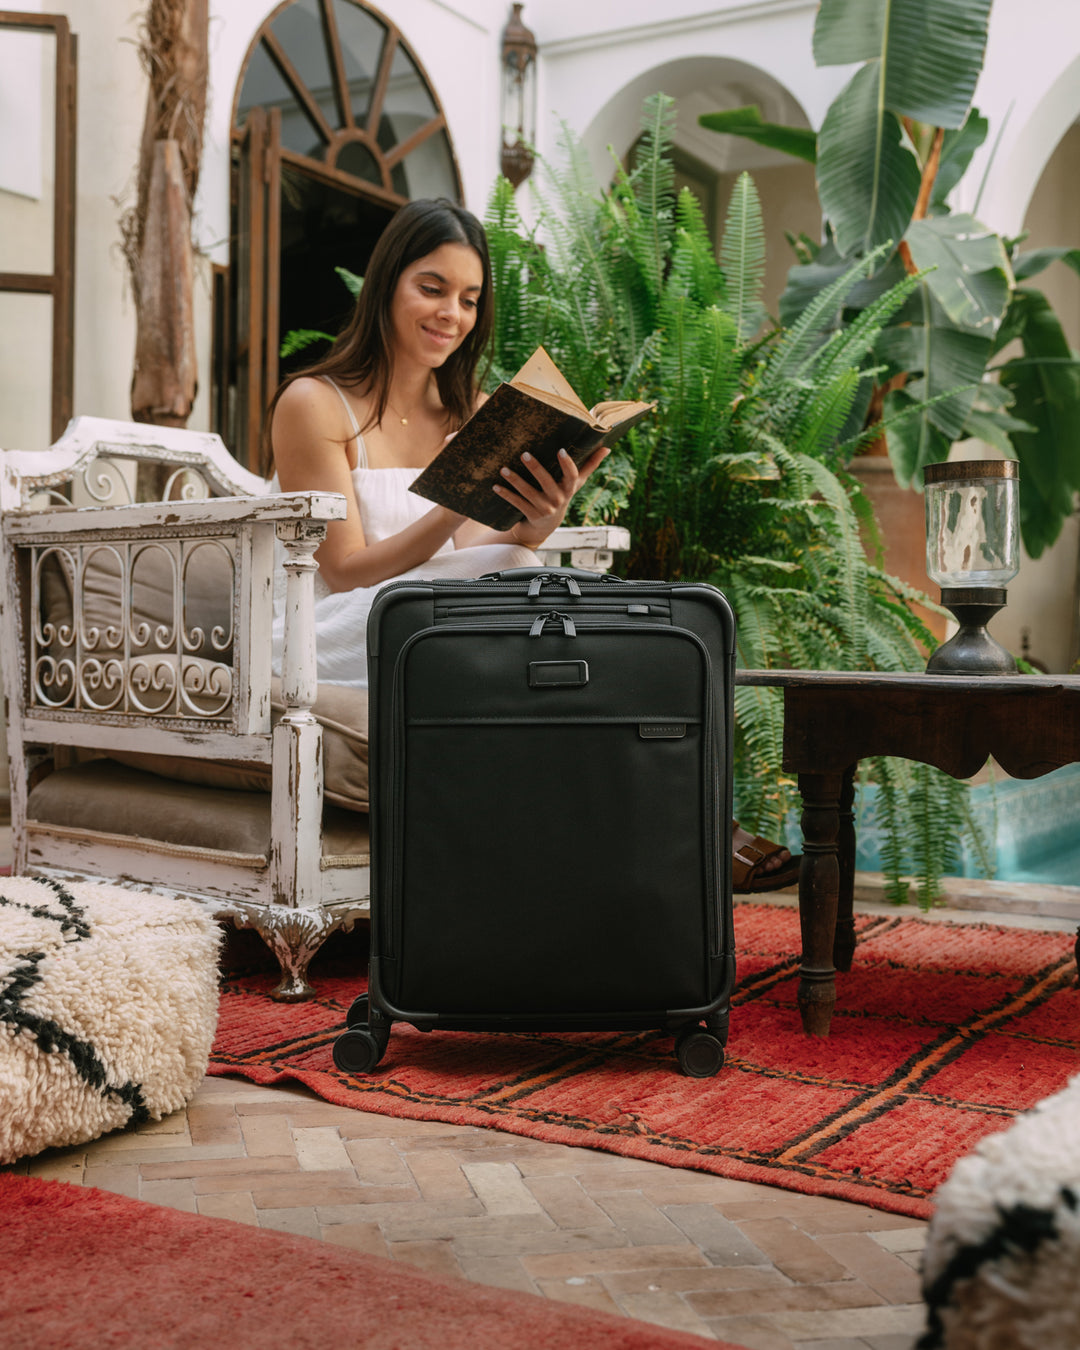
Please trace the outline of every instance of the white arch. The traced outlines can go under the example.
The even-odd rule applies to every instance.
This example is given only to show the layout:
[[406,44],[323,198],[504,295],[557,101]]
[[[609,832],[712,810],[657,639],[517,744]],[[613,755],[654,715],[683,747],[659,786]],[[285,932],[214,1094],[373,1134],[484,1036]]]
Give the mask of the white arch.
[[[994,200],[1007,193],[1001,204],[1002,217],[1007,212],[1011,218],[998,227],[1006,233],[1015,233],[1021,229],[1034,191],[1054,151],[1068,128],[1080,118],[1080,53],[1060,74],[1038,103],[1012,145]],[[1076,201],[1080,207],[1080,192]],[[1000,218],[995,210],[995,222]]]

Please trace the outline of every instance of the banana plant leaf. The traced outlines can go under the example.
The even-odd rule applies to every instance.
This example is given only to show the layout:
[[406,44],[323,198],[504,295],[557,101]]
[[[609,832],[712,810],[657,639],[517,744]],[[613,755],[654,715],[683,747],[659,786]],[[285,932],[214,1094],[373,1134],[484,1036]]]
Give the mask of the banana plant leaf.
[[929,212],[930,216],[948,213],[947,199],[967,169],[976,150],[984,143],[988,130],[988,121],[973,108],[961,128],[947,130],[943,138],[939,164],[932,191]]
[[847,257],[859,256],[886,242],[901,240],[909,226],[922,179],[917,159],[895,113],[884,107],[880,98],[882,71],[880,62],[864,64],[830,106],[818,136],[818,188],[822,209],[832,226],[840,253]]
[[921,487],[921,470],[928,464],[947,459],[952,440],[943,433],[923,414],[920,404],[905,390],[893,390],[884,398],[884,416],[891,423],[886,433],[886,443],[894,472],[901,485]]
[[1080,275],[1080,248],[1049,247],[1031,251],[1014,257],[1012,263],[1014,275],[1017,281],[1026,280],[1044,270],[1055,262],[1062,261]]
[[813,43],[814,60],[820,66],[873,61],[881,71],[884,107],[898,114],[946,128],[959,128],[964,123],[983,63],[992,0],[840,0],[822,0],[815,25]]
[[875,359],[886,362],[891,370],[916,376],[906,384],[907,392],[917,400],[932,400],[922,414],[951,441],[961,436],[991,352],[991,338],[987,335],[956,327],[933,301],[926,277],[922,283],[921,322],[888,327],[880,333],[874,347]]
[[701,126],[717,132],[736,135],[767,147],[799,158],[813,165],[817,158],[816,133],[811,129],[786,126],[763,121],[758,105],[749,105],[738,108],[700,115],[698,121]]
[[1021,532],[1028,554],[1035,559],[1056,540],[1064,520],[1072,513],[1074,492],[1080,488],[1080,361],[1072,354],[1061,325],[1043,294],[1035,290],[1017,289],[1011,309],[1020,314],[1014,325],[1023,347],[1023,356],[1006,362],[999,370],[1000,383],[1014,396],[1013,413],[1036,429],[1031,432],[1014,432],[1011,438],[1020,462],[1021,482],[1020,500]]
[[907,242],[914,260],[920,270],[928,270],[927,284],[953,324],[994,336],[1008,307],[1012,278],[1011,268],[1004,244],[1000,237],[969,215],[961,214],[913,221],[907,233]]

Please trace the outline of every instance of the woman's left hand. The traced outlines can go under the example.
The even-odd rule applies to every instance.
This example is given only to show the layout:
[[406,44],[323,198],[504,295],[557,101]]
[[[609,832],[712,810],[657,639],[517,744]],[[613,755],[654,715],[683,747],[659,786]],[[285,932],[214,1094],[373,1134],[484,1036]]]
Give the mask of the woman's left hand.
[[522,463],[535,480],[535,484],[510,469],[502,469],[504,484],[493,489],[503,500],[517,507],[526,518],[510,529],[510,536],[519,544],[535,549],[562,523],[572,498],[611,451],[605,447],[599,447],[579,468],[565,449],[559,451],[558,459],[562,477],[558,482],[529,452],[522,455]]

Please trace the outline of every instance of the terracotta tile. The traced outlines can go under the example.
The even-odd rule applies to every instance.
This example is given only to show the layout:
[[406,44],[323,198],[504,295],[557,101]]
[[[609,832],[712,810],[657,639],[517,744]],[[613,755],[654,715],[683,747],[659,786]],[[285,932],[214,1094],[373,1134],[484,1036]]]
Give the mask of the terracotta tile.
[[[709,1319],[707,1324],[718,1339],[751,1350],[796,1350],[795,1342],[777,1328],[765,1317],[737,1317],[735,1318]],[[805,1350],[801,1343],[797,1350]]]
[[686,1296],[691,1306],[703,1317],[754,1315],[766,1308],[774,1322],[781,1312],[798,1312],[800,1316],[814,1312],[882,1307],[882,1302],[878,1295],[856,1280],[846,1280],[842,1282],[809,1286],[791,1285],[785,1288],[770,1289],[764,1300],[757,1291],[740,1290],[688,1292]]
[[153,1135],[179,1135],[188,1136],[189,1132],[186,1111],[184,1107],[157,1120],[150,1120],[136,1127],[134,1133],[140,1136]]
[[925,1248],[928,1225],[924,1223],[916,1227],[870,1233],[870,1235],[879,1246],[894,1253],[920,1252]]
[[196,1197],[197,1210],[199,1214],[258,1226],[258,1216],[249,1193],[237,1192],[230,1192],[216,1195],[205,1195]]
[[568,1303],[618,1315],[622,1311],[611,1295],[595,1277],[575,1276],[559,1280],[541,1280],[537,1282],[537,1291],[547,1298],[560,1302]]
[[463,1132],[462,1127],[447,1123],[416,1120],[408,1118],[390,1117],[364,1111],[350,1111],[348,1120],[339,1127],[343,1138],[357,1138],[372,1137],[398,1139],[433,1139],[446,1134],[460,1136]]
[[190,1135],[193,1144],[242,1144],[242,1138],[236,1113],[231,1104],[213,1105],[190,1105],[187,1112]]
[[371,1222],[350,1222],[339,1224],[322,1224],[320,1229],[323,1240],[374,1256],[388,1257],[388,1249],[378,1224]]
[[632,1244],[646,1246],[661,1246],[676,1245],[686,1240],[682,1230],[637,1191],[597,1193],[596,1201],[616,1227],[626,1234]]
[[148,1202],[191,1213],[196,1213],[196,1201],[190,1180],[173,1180],[153,1181],[143,1180],[140,1187],[140,1198]]
[[511,1256],[466,1256],[456,1249],[459,1261],[464,1277],[471,1282],[523,1292],[537,1293],[536,1283],[528,1276],[517,1257]]
[[599,1225],[610,1222],[609,1218],[593,1200],[588,1197],[576,1178],[568,1175],[533,1176],[526,1182],[529,1190],[557,1226],[569,1230]]
[[684,1293],[692,1291],[720,1291],[736,1289],[761,1291],[763,1304],[767,1302],[768,1292],[776,1288],[788,1288],[791,1282],[787,1278],[770,1266],[705,1266],[651,1267],[641,1270],[604,1274],[604,1283],[616,1294],[663,1290]]
[[89,1147],[87,1157],[103,1165],[118,1165],[129,1163],[144,1168],[154,1165],[201,1160],[231,1160],[234,1166],[246,1156],[242,1145],[228,1144],[191,1146],[177,1145],[152,1148],[101,1150],[96,1144]]
[[489,1215],[507,1215],[540,1214],[544,1212],[535,1197],[525,1185],[517,1168],[511,1163],[489,1162],[475,1162],[462,1165],[461,1170]]
[[654,1267],[703,1266],[707,1264],[701,1253],[689,1244],[652,1247],[623,1245],[602,1250],[572,1250],[573,1253],[554,1253],[523,1257],[523,1265],[530,1275],[537,1279],[548,1278],[565,1278],[569,1276],[649,1269]]
[[837,1309],[833,1311],[810,1310],[796,1313],[780,1311],[770,1312],[770,1318],[779,1329],[802,1341],[835,1337],[864,1338],[899,1333],[915,1335],[925,1329],[925,1314],[922,1305],[908,1305]]
[[316,1239],[320,1238],[320,1228],[313,1209],[290,1206],[279,1208],[262,1208],[258,1214],[258,1222],[260,1227]]
[[295,1144],[292,1131],[284,1116],[246,1116],[239,1117],[242,1136],[247,1155],[252,1158],[295,1156]]
[[76,1151],[64,1150],[49,1150],[33,1158],[21,1160],[20,1164],[14,1169],[17,1174],[31,1176],[46,1180],[66,1181],[75,1184],[83,1184],[87,1154],[80,1148]]
[[297,1175],[299,1170],[295,1159],[282,1159],[248,1158],[242,1154],[236,1155],[201,1157],[193,1148],[181,1159],[146,1162],[141,1164],[142,1175],[148,1179],[166,1179],[182,1177],[236,1176],[251,1179],[258,1176]]
[[626,1237],[613,1228],[576,1230],[569,1232],[554,1228],[532,1232],[521,1231],[515,1235],[502,1232],[491,1232],[487,1226],[498,1222],[488,1218],[474,1233],[457,1235],[454,1243],[460,1257],[494,1257],[514,1255],[524,1258],[547,1254],[574,1254],[568,1274],[589,1272],[580,1265],[601,1251],[616,1247],[626,1249]]
[[[444,1217],[464,1217],[482,1214],[480,1202],[473,1196],[468,1199],[442,1201],[435,1204],[424,1204],[416,1191],[403,1188],[377,1188],[359,1187],[350,1192],[346,1203],[318,1207],[318,1218],[323,1225],[356,1221],[388,1223],[411,1208],[426,1214],[436,1213]],[[390,1193],[392,1199],[365,1201],[365,1197],[381,1190],[384,1195]],[[401,1199],[395,1202],[393,1197],[401,1189]]]
[[434,1150],[415,1150],[402,1155],[425,1201],[438,1201],[449,1199],[472,1198],[475,1193],[457,1163],[448,1153]]
[[754,1244],[741,1227],[729,1222],[716,1206],[705,1204],[678,1204],[665,1206],[664,1213],[686,1235],[687,1239],[703,1249],[708,1260],[716,1265],[768,1265],[768,1259]]
[[335,1127],[331,1126],[292,1128],[298,1162],[302,1170],[310,1172],[324,1172],[338,1170],[353,1170],[351,1160]]
[[[744,1235],[785,1275],[794,1281],[805,1284],[838,1281],[847,1278],[852,1268],[838,1255],[831,1254],[786,1218],[775,1218],[761,1221],[744,1221],[738,1226]],[[865,1238],[848,1236],[849,1241],[868,1247],[874,1247]]]
[[445,1240],[392,1241],[387,1248],[392,1259],[404,1261],[434,1275],[447,1277],[462,1278],[463,1274],[454,1252],[453,1243]]
[[114,1166],[107,1165],[93,1166],[87,1165],[83,1175],[83,1184],[138,1199],[139,1193],[140,1179],[138,1167],[132,1165]]
[[[348,1204],[357,1188],[346,1183],[336,1184],[313,1180],[302,1182],[291,1181],[280,1185],[261,1183],[254,1184],[248,1179],[245,1189],[250,1189],[256,1209],[310,1208]],[[215,1188],[211,1183],[203,1193],[211,1193]],[[240,1189],[223,1185],[219,1189]]]
[[668,1291],[647,1291],[627,1294],[619,1299],[622,1310],[628,1315],[638,1320],[645,1321],[671,1329],[707,1337],[712,1336],[708,1324],[695,1313],[679,1293]]
[[832,1256],[889,1303],[897,1304],[918,1302],[921,1296],[920,1281],[910,1267],[897,1256],[884,1250],[874,1242],[867,1241],[864,1235],[839,1234],[822,1236],[813,1245]]
[[415,1188],[414,1180],[399,1153],[389,1140],[376,1138],[350,1138],[345,1144],[346,1152],[360,1182],[365,1185],[388,1186],[406,1186]]
[[471,1237],[480,1236],[481,1240],[508,1244],[523,1236],[529,1237],[537,1232],[548,1232],[554,1229],[550,1219],[542,1212],[505,1215],[490,1215],[485,1213],[480,1202],[476,1201],[476,1214],[451,1217],[435,1216],[433,1206],[407,1206],[395,1215],[382,1220],[381,1226],[389,1241],[402,1241],[435,1238],[452,1238],[457,1242],[466,1243]]

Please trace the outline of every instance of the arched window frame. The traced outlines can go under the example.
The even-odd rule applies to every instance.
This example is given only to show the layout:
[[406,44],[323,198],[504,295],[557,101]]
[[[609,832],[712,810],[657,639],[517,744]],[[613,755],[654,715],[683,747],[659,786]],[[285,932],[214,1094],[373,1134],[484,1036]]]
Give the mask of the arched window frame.
[[[463,198],[461,175],[442,105],[423,65],[394,22],[366,0],[336,0],[364,12],[382,28],[382,39],[366,113],[361,120],[354,110],[334,0],[310,0],[318,9],[332,81],[334,119],[328,115],[274,29],[274,23],[299,0],[284,0],[264,20],[250,42],[235,85],[231,110],[231,200],[230,261],[228,267],[215,268],[212,424],[241,462],[257,467],[263,411],[278,382],[282,169],[292,167],[311,179],[377,205],[390,214],[411,199],[395,185],[395,170],[434,135],[445,133],[454,199]],[[256,52],[268,58],[322,142],[322,159],[282,144],[280,107],[253,105],[241,112],[241,97]],[[380,144],[380,131],[397,55],[403,53],[431,102],[434,114],[400,142]],[[337,166],[342,152],[352,145],[361,145],[378,171],[378,183]]]

